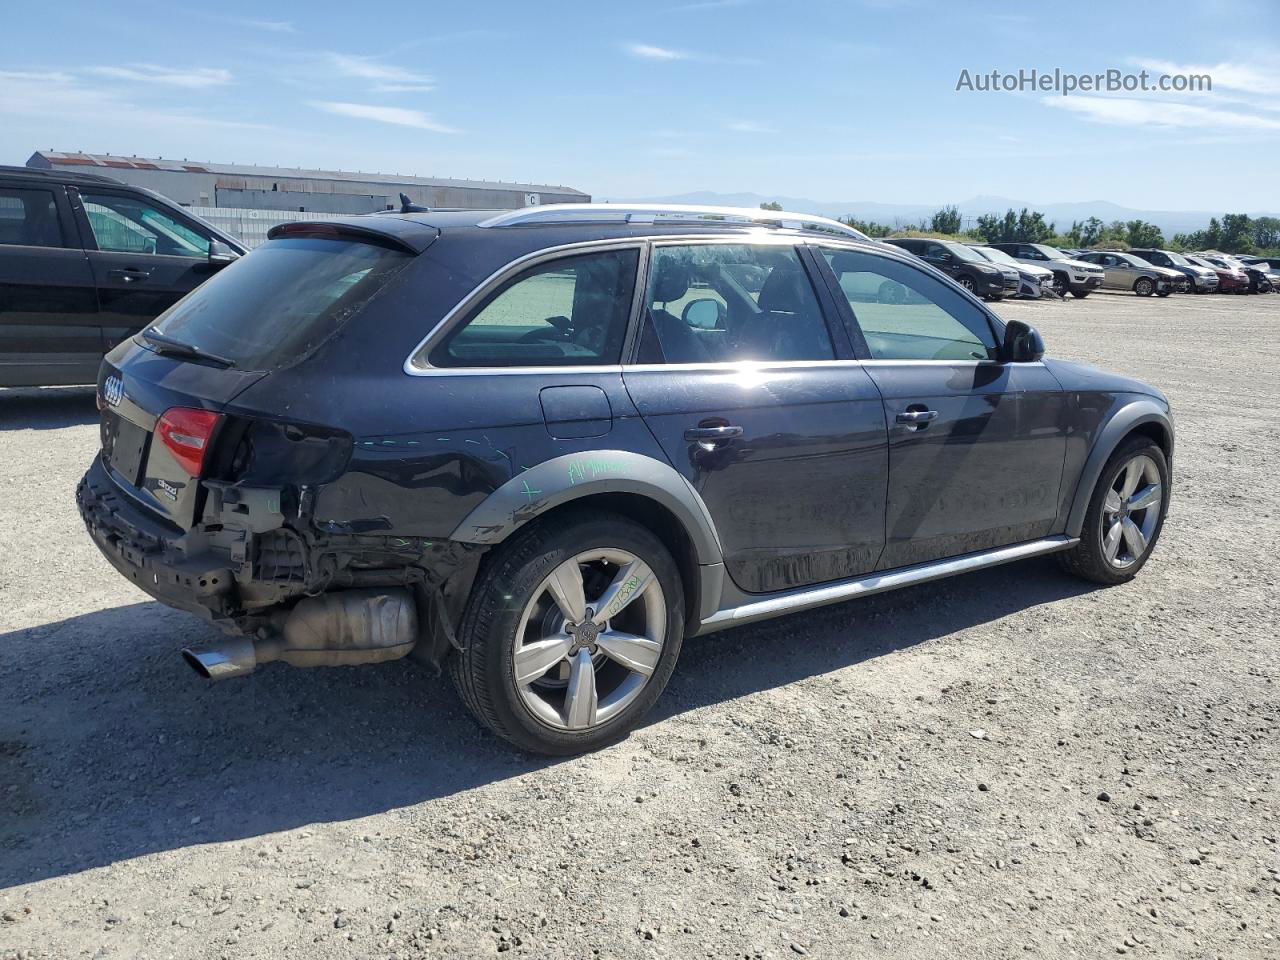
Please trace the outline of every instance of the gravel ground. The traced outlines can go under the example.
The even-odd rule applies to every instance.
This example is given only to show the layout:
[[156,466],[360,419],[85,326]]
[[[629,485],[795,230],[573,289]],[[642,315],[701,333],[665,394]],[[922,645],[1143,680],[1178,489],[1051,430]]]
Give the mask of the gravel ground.
[[624,743],[594,755],[555,762],[515,754],[473,726],[444,679],[406,662],[349,670],[295,670],[276,664],[236,682],[201,683],[175,652],[208,628],[149,600],[114,573],[87,540],[74,507],[73,489],[97,442],[92,394],[79,390],[0,393],[0,816],[0,958],[560,956],[791,957],[1275,957],[1280,955],[1280,856],[1276,805],[1280,711],[1277,579],[1280,296],[1139,298],[1098,293],[1085,301],[1007,304],[1000,311],[1038,324],[1054,353],[1141,376],[1169,392],[1179,428],[1174,505],[1155,557],[1134,584],[1103,590],[1061,576],[1050,557],[691,641],[655,716]]

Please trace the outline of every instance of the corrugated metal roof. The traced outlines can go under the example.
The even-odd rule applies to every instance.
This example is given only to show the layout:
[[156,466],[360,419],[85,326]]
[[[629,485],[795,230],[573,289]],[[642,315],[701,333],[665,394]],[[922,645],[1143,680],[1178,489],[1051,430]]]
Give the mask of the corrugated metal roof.
[[39,157],[51,164],[66,166],[129,168],[178,172],[194,172],[235,176],[271,177],[429,186],[448,186],[588,195],[581,191],[568,186],[516,182],[488,181],[371,173],[355,171],[332,171],[239,164],[194,163],[161,159],[53,151],[36,151],[31,158]]

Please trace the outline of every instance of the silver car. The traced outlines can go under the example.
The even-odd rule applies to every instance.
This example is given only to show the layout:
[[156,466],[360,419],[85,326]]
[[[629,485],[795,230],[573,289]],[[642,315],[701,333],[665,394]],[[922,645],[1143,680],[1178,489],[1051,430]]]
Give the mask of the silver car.
[[1154,293],[1163,298],[1174,292],[1180,275],[1176,271],[1156,266],[1128,253],[1117,251],[1101,252],[1095,251],[1080,255],[1078,259],[1102,267],[1104,271],[1102,288],[1107,289],[1132,291],[1139,296],[1150,296]]
[[1035,299],[1045,297],[1061,299],[1054,287],[1054,275],[1052,270],[1032,264],[1018,261],[1003,251],[981,244],[967,244],[973,249],[992,263],[1016,270],[1019,276],[1019,287],[1016,296]]

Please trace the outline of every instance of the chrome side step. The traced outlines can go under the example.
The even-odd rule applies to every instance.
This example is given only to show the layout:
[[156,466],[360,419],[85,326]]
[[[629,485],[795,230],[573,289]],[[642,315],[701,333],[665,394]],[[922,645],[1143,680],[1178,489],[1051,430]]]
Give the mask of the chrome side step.
[[739,606],[720,610],[702,622],[699,632],[703,633],[826,605],[1041,555],[1069,549],[1079,542],[1077,537],[1055,536],[933,562],[881,572],[822,586],[793,591]]

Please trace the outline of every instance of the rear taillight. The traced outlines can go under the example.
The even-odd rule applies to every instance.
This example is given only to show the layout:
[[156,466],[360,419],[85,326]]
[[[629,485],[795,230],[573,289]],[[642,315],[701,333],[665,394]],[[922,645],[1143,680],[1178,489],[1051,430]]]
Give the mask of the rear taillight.
[[200,477],[213,433],[221,419],[222,414],[200,409],[174,407],[166,410],[156,423],[156,434],[181,467],[192,477]]

